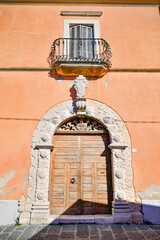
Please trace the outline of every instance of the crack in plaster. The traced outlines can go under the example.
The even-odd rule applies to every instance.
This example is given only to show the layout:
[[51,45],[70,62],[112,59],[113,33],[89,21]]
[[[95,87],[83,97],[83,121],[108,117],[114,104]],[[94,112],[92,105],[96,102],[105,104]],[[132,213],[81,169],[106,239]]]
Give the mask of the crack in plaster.
[[28,173],[23,180],[22,182],[21,189],[25,189],[25,187],[28,182]]
[[62,78],[64,77],[57,77],[56,81],[60,83],[65,84],[68,86],[72,87],[74,83],[74,81],[66,81]]
[[146,188],[144,192],[138,192],[136,193],[137,197],[141,198],[139,199],[150,200],[160,200],[160,185],[156,185],[155,184],[151,185],[152,186]]
[[104,80],[105,88],[106,90],[108,86],[108,81],[106,80]]
[[5,177],[0,177],[0,196],[4,195],[4,189],[3,189],[7,184],[14,176],[15,174],[15,170],[11,170],[11,171],[6,172],[4,176]]

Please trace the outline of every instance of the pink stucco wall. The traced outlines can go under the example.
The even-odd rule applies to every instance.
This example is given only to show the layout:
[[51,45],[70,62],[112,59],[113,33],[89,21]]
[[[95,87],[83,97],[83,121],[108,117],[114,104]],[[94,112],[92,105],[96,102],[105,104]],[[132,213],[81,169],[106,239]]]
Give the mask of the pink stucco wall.
[[[35,67],[39,68],[48,67],[47,58],[50,51],[51,44],[56,38],[63,37],[63,23],[64,19],[82,19],[99,20],[100,28],[100,37],[104,38],[110,45],[112,50],[113,56],[111,60],[113,68],[159,68],[160,57],[160,31],[159,12],[158,7],[131,7],[95,6],[53,5],[48,6],[46,5],[0,5],[0,20],[1,24],[0,29],[0,67]],[[18,199],[22,194],[26,195],[27,185],[27,180],[30,164],[30,156],[32,137],[38,122],[47,111],[58,103],[74,98],[74,92],[70,92],[71,87],[66,84],[74,79],[68,79],[61,82],[56,81],[56,76],[50,77],[47,71],[7,71],[0,71],[0,144],[1,148],[0,171],[0,179],[3,179],[5,183],[0,194],[0,199]],[[95,80],[89,80],[88,88],[86,92],[86,98],[93,99],[105,103],[117,112],[122,118],[126,124],[131,138],[132,147],[138,151],[132,154],[132,163],[134,178],[134,187],[136,192],[144,190],[154,184],[160,184],[159,166],[160,122],[160,110],[159,106],[160,100],[160,74],[152,72],[110,72],[102,78]],[[71,10],[103,11],[102,17],[68,17],[59,15],[63,11]],[[11,178],[8,177],[11,170],[14,172]]]

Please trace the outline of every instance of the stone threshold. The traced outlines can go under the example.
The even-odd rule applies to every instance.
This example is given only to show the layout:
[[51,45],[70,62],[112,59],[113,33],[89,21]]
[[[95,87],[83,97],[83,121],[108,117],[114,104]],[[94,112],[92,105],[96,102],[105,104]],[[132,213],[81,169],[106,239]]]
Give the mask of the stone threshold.
[[110,224],[114,223],[114,217],[110,214],[98,214],[96,215],[50,215],[49,222],[51,224],[70,224],[87,223],[104,224]]

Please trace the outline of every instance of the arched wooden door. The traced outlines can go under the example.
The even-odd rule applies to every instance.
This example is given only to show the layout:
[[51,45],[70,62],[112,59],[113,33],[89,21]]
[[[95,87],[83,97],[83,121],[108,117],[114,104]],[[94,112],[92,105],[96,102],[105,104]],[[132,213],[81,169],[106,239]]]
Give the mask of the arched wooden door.
[[71,215],[82,214],[102,214],[111,213],[112,191],[112,181],[111,158],[110,151],[108,147],[109,141],[109,137],[108,133],[104,127],[92,119],[84,118],[82,119],[76,118],[64,124],[60,127],[54,136],[53,143],[55,147],[52,156],[50,179],[50,191],[49,195],[51,214],[67,214]]

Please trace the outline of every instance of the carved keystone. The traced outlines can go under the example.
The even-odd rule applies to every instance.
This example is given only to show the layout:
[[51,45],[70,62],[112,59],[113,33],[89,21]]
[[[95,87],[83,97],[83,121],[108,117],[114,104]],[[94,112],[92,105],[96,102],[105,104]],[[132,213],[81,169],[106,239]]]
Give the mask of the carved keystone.
[[76,102],[77,115],[78,114],[82,114],[86,113],[86,102],[85,91],[88,85],[88,81],[87,80],[83,75],[79,75],[74,81],[73,87],[74,87],[77,93]]

